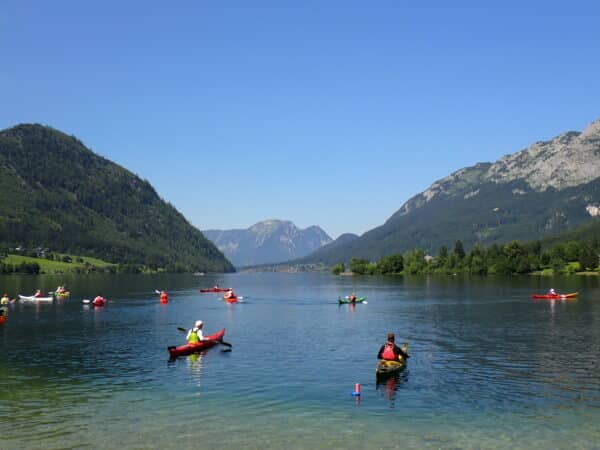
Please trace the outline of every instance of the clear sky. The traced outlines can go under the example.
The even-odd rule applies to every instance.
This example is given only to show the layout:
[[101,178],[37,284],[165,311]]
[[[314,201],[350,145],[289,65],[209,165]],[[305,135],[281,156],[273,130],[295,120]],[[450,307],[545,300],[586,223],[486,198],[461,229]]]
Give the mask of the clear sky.
[[260,0],[98,1],[51,1],[3,0],[0,4],[0,130],[22,123],[42,123],[78,137],[87,147],[149,181],[161,195],[200,229],[246,228],[259,221],[272,218],[291,220],[301,228],[317,224],[334,238],[345,232],[361,234],[381,224],[411,197],[453,171],[479,162],[492,161],[568,130],[581,130],[600,115],[600,1],[444,1]]

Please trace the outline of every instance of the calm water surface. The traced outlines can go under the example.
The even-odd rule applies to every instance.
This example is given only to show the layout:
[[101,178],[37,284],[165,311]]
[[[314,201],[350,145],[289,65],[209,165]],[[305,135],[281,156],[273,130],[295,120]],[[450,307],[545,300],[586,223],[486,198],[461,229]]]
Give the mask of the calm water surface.
[[[235,274],[218,276],[158,276],[0,277],[0,289],[14,296],[41,288],[47,292],[65,281],[72,293],[71,299],[47,304],[13,303],[9,308],[7,322],[0,327],[0,449],[60,449],[79,448],[126,449],[343,448],[600,448],[600,284],[598,278],[405,278],[339,277],[320,274]],[[231,353],[214,348],[202,355],[169,360],[166,346],[183,343],[185,336],[176,327],[189,328],[197,318],[204,320],[206,334],[226,327],[225,340],[234,345]],[[408,341],[412,358],[403,374],[378,385],[374,375],[376,354],[388,331],[395,331],[398,342]],[[215,294],[200,294],[197,289],[214,285],[233,286],[245,302],[228,306]],[[579,299],[564,301],[533,301],[529,295],[549,289],[580,292]],[[368,298],[368,304],[338,306],[337,298],[353,291]],[[101,293],[111,300],[105,308],[90,308],[81,301]],[[153,289],[168,289],[171,302],[161,306]],[[351,397],[355,382],[362,384],[362,398]]]

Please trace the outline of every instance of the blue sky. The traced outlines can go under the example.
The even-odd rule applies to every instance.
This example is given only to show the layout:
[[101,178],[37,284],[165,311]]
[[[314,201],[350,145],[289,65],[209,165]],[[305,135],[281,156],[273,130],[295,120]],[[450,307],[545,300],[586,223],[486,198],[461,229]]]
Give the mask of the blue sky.
[[255,0],[151,2],[101,2],[4,0],[0,5],[0,130],[21,123],[42,123],[78,137],[89,148],[151,182],[161,197],[175,206],[197,228],[246,228],[263,219],[290,219],[300,227],[319,225],[334,238],[345,231],[360,234],[381,224],[408,199],[455,170],[481,162],[495,160],[567,130],[581,130],[600,115],[600,3],[593,1],[423,1],[381,0],[376,2]]

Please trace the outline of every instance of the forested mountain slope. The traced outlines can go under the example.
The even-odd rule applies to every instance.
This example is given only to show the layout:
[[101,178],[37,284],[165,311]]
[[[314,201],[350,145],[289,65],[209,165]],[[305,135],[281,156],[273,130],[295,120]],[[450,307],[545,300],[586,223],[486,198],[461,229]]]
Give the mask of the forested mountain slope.
[[191,271],[233,271],[233,267],[220,251],[194,227],[172,206],[160,198],[150,184],[125,169],[87,149],[78,139],[46,126],[34,124],[17,126],[0,132],[0,190],[2,197],[0,204],[0,244],[5,248],[18,246],[47,248],[52,251],[94,256],[115,263],[143,264],[149,267]]

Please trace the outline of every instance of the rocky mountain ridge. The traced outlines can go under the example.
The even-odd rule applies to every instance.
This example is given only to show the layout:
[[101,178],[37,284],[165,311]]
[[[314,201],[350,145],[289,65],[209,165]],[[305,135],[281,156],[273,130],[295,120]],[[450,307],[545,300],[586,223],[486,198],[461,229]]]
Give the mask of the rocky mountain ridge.
[[292,221],[270,219],[255,224],[246,229],[216,230],[206,230],[202,233],[217,246],[236,267],[243,267],[256,265],[276,263],[304,256],[333,241],[320,227],[314,225],[300,230]]
[[413,248],[422,248],[433,255],[444,245],[450,248],[460,239],[467,248],[475,244],[488,245],[505,242],[516,239],[525,241],[564,232],[596,218],[600,207],[600,120],[595,120],[582,132],[569,131],[547,141],[537,142],[525,149],[505,156],[493,163],[480,163],[459,170],[433,183],[429,188],[405,202],[384,224],[343,245],[321,249],[314,254],[301,259],[302,263],[322,263],[330,264],[347,261],[353,257],[378,259],[387,254],[400,253]]

